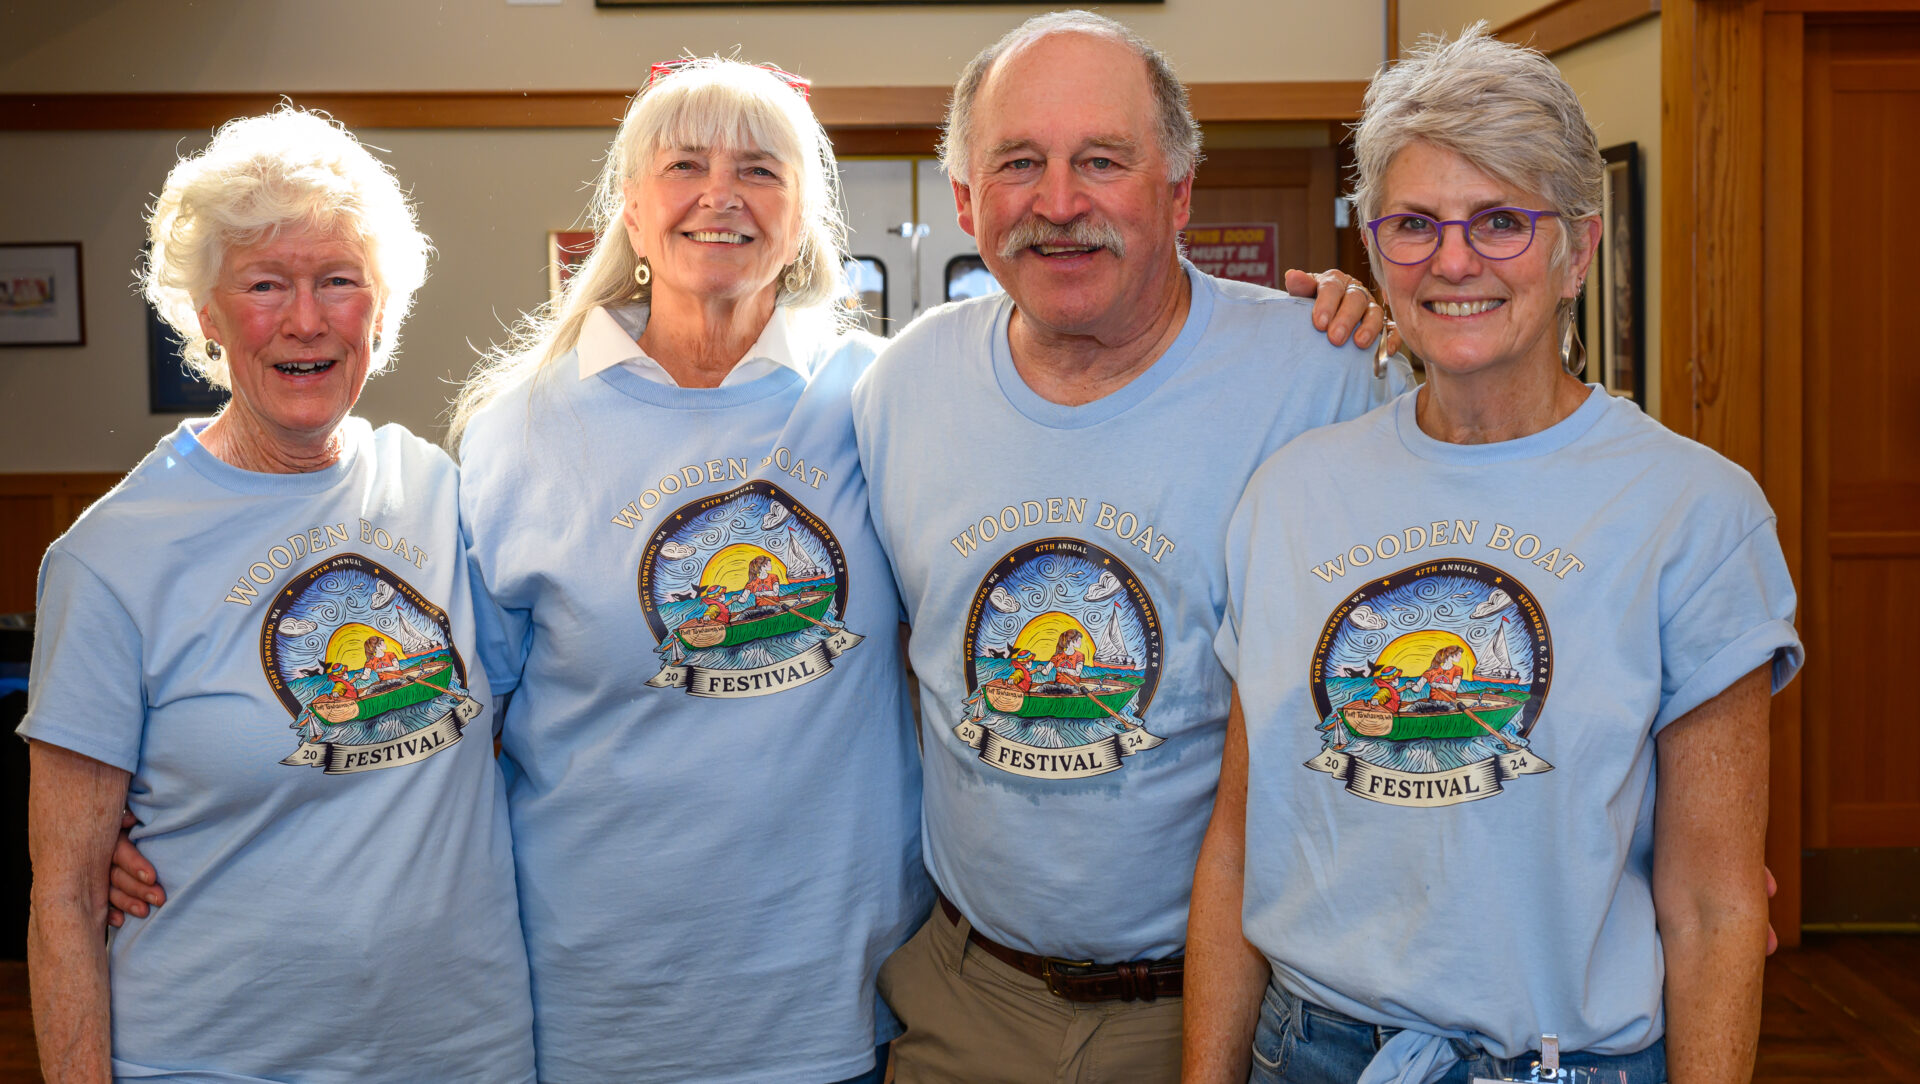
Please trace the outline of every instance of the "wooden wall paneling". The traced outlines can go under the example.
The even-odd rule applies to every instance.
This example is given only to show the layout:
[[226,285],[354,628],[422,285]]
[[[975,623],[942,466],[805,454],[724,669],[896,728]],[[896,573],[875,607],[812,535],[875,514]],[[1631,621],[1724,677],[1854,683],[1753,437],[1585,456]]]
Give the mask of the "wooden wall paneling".
[[1832,700],[1831,654],[1821,649],[1832,639],[1829,495],[1832,407],[1831,368],[1833,259],[1831,237],[1817,226],[1821,209],[1833,199],[1831,171],[1822,167],[1834,152],[1831,127],[1813,120],[1831,109],[1831,74],[1827,45],[1828,33],[1820,27],[1807,27],[1803,34],[1803,142],[1804,210],[1799,220],[1804,239],[1803,383],[1804,390],[1802,544],[1803,581],[1801,627],[1811,649],[1800,683],[1804,686],[1802,827],[1804,846],[1821,849],[1830,845],[1831,753],[1828,705]]
[[1211,153],[1196,175],[1193,196],[1194,223],[1269,222],[1278,224],[1277,255],[1281,272],[1288,268],[1315,270],[1335,266],[1338,245],[1334,223],[1335,151],[1331,148],[1232,148]]
[[[1764,0],[1668,0],[1662,12],[1662,152],[1663,368],[1663,418],[1670,427],[1714,448],[1765,482],[1768,468],[1763,434],[1767,417],[1766,276],[1755,273],[1769,252],[1763,221],[1769,195],[1778,200],[1792,187],[1766,188],[1766,33]],[[1789,805],[1781,827],[1770,833],[1768,855],[1783,886],[1771,913],[1784,942],[1795,945],[1799,935],[1799,852],[1793,844],[1793,815]],[[1787,701],[1776,719],[1769,746],[1791,743],[1796,702]],[[1782,761],[1788,777],[1769,781],[1791,796],[1793,760]],[[1791,471],[1777,457],[1774,465],[1791,493]],[[1790,353],[1771,362],[1792,369]]]
[[1761,276],[1753,273],[1762,260],[1763,12],[1759,2],[1696,2],[1696,103],[1700,111],[1696,133],[1694,225],[1696,312],[1696,437],[1757,476],[1762,474],[1761,437],[1762,407]]
[[1337,266],[1338,248],[1335,220],[1337,181],[1336,155],[1332,147],[1313,148],[1310,152],[1310,170],[1306,196],[1307,212],[1306,216],[1308,252],[1305,270],[1316,270]]
[[1662,142],[1662,212],[1660,229],[1663,289],[1661,294],[1662,422],[1675,432],[1691,436],[1698,434],[1694,404],[1695,348],[1693,336],[1694,286],[1693,246],[1695,109],[1693,67],[1695,0],[1669,0],[1661,18]]
[[1809,127],[1829,128],[1838,156],[1807,159],[1810,171],[1828,173],[1828,203],[1809,200],[1808,232],[1825,235],[1834,282],[1806,300],[1835,312],[1826,329],[1826,373],[1833,419],[1825,438],[1827,486],[1828,621],[1816,649],[1832,660],[1826,673],[1827,843],[1834,847],[1920,846],[1920,780],[1910,766],[1920,758],[1920,734],[1899,714],[1860,712],[1853,705],[1861,690],[1886,685],[1892,666],[1920,650],[1913,612],[1920,604],[1920,425],[1920,376],[1904,358],[1905,301],[1920,292],[1920,275],[1897,231],[1886,229],[1920,198],[1920,151],[1909,136],[1920,129],[1920,20],[1886,19],[1873,26],[1841,21],[1823,29],[1826,76],[1819,95],[1809,100]]
[[1573,47],[1661,12],[1661,0],[1557,0],[1498,27],[1493,34],[1503,40],[1534,47],[1549,55]]
[[[1778,531],[1790,573],[1798,585],[1806,582],[1803,570],[1804,409],[1802,355],[1803,256],[1802,229],[1767,229],[1763,243],[1765,273],[1762,277],[1764,418],[1761,481],[1778,518]],[[1800,222],[1805,212],[1802,139],[1805,111],[1803,80],[1804,18],[1796,14],[1768,14],[1763,25],[1765,156],[1763,174],[1763,222]],[[1772,915],[1777,928],[1798,930],[1801,924],[1802,774],[1804,681],[1795,681],[1773,699],[1770,722],[1769,822],[1766,859],[1782,886]]]
[[119,481],[121,475],[105,473],[62,473],[54,474],[0,474],[0,535],[0,614],[33,610],[38,568],[47,547],[77,519],[81,512]]

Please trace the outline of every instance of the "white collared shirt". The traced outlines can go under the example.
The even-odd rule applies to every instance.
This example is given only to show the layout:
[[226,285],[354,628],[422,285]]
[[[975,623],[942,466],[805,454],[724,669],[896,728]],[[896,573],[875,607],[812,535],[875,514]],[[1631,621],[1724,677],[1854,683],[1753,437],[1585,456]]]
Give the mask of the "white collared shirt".
[[[580,379],[586,379],[616,365],[624,365],[645,379],[669,386],[678,386],[672,376],[636,343],[646,324],[649,311],[646,305],[634,304],[611,308],[599,305],[587,317],[576,345]],[[790,344],[787,309],[777,306],[760,336],[721,382],[722,387],[740,384],[765,376],[783,367],[806,375]]]

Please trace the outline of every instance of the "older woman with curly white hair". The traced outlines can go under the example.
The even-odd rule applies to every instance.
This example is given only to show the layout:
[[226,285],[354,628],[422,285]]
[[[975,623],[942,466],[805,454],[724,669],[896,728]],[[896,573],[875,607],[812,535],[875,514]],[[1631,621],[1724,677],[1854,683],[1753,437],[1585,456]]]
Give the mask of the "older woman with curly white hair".
[[1596,250],[1602,158],[1577,96],[1541,54],[1494,40],[1478,27],[1451,41],[1429,40],[1375,78],[1357,134],[1357,199],[1386,301],[1430,377],[1424,386],[1360,419],[1316,431],[1287,445],[1255,475],[1229,529],[1230,614],[1216,645],[1237,686],[1216,808],[1196,877],[1186,1015],[1190,1079],[1283,1081],[1315,1084],[1526,1079],[1689,1084],[1748,1080],[1755,1056],[1766,929],[1764,846],[1768,698],[1793,676],[1803,656],[1792,623],[1795,600],[1766,500],[1747,473],[1576,376],[1584,367],[1570,312]]
[[[451,460],[396,425],[376,430],[350,413],[370,372],[389,364],[430,249],[391,173],[336,123],[285,108],[225,125],[205,151],[179,161],[151,213],[146,296],[186,342],[189,364],[233,397],[216,418],[185,421],[50,549],[42,566],[28,714],[19,731],[31,742],[30,844],[35,868],[29,970],[39,1049],[50,1082],[160,1077],[213,1081],[532,1080],[531,1007],[516,908],[503,787],[489,741],[493,694],[480,663]],[[104,943],[108,866],[124,805],[139,819],[133,835],[172,892],[164,912],[141,907]]]

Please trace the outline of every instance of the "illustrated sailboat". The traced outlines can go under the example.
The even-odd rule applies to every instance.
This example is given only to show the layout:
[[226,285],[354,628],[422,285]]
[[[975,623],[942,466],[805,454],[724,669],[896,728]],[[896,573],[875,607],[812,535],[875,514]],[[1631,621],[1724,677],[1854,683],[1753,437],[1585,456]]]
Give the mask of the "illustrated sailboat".
[[398,637],[401,641],[404,654],[414,656],[431,653],[445,647],[440,642],[422,631],[408,620],[403,609],[396,608],[394,612],[399,624]]
[[1524,678],[1514,667],[1509,656],[1506,635],[1509,618],[1503,617],[1493,637],[1488,655],[1475,666],[1474,680],[1507,684],[1521,684]]
[[1120,633],[1120,621],[1121,617],[1119,604],[1115,602],[1111,618],[1095,635],[1095,656],[1093,662],[1098,666],[1119,669],[1138,669],[1142,664],[1128,653]]
[[832,579],[832,573],[815,565],[802,546],[795,527],[789,524],[787,550],[790,558],[786,561],[788,582],[792,585],[803,586],[824,582]]

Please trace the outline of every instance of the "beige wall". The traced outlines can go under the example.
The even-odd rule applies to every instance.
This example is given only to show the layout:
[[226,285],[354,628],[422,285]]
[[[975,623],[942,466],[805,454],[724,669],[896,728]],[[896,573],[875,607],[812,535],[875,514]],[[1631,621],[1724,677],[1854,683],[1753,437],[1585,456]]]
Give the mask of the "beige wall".
[[1494,29],[1544,6],[1544,0],[1400,0],[1399,9],[1398,34],[1403,48],[1423,34],[1439,33],[1451,36],[1476,21],[1486,20]]
[[[774,60],[828,85],[944,85],[978,48],[1045,5],[867,8],[596,10],[588,0],[536,7],[509,6],[502,0],[336,0],[323,4],[219,0],[158,4],[143,0],[76,0],[10,6],[0,32],[0,93],[557,88],[616,89],[634,86],[648,63],[690,49]],[[179,418],[148,414],[144,310],[130,283],[142,235],[141,212],[177,153],[204,143],[204,132],[103,132],[95,133],[0,133],[0,239],[82,241],[88,345],[0,350],[0,401],[9,405],[0,432],[0,472],[115,470],[131,465]],[[572,224],[609,133],[591,131],[382,131],[367,133],[417,195],[423,223],[440,250],[406,333],[398,368],[371,381],[358,412],[377,422],[398,421],[436,440],[452,385],[503,326],[545,296],[544,233]],[[1379,3],[1328,4],[1322,0],[1168,0],[1107,9],[1167,49],[1185,78],[1196,81],[1345,80],[1370,77],[1379,60],[1385,15]]]
[[[144,309],[132,286],[132,269],[143,239],[142,206],[181,150],[198,149],[205,134],[148,132],[0,135],[0,238],[82,241],[88,345],[0,350],[0,403],[6,404],[0,432],[0,472],[104,471],[128,468],[180,419],[149,414]],[[466,375],[479,347],[498,337],[503,325],[545,295],[544,231],[569,226],[584,204],[583,183],[590,179],[607,136],[591,131],[490,133],[386,130],[368,134],[417,197],[423,227],[439,250],[404,336],[396,368],[370,381],[357,412],[377,423],[396,421],[433,440],[443,432],[441,416],[456,380]]]
[[[1654,418],[1660,417],[1660,298],[1661,280],[1659,224],[1661,209],[1659,180],[1661,111],[1660,88],[1660,26],[1658,18],[1650,18],[1556,55],[1554,60],[1571,86],[1578,92],[1603,148],[1634,141],[1639,148],[1643,199],[1643,281],[1647,370],[1642,378],[1646,393],[1646,412]],[[1590,322],[1597,318],[1598,300],[1590,295],[1588,302]],[[1590,349],[1597,343],[1597,326],[1585,336]]]
[[[330,0],[325,4],[232,0],[156,3],[146,0],[71,0],[65,3],[11,3],[0,39],[0,92],[566,88],[619,89],[634,87],[650,63],[689,49],[702,54],[739,48],[748,59],[774,61],[828,85],[930,85],[951,83],[967,58],[1027,15],[1068,4],[863,7],[594,9],[591,0],[565,0],[556,6],[509,6],[502,0]],[[1116,4],[1105,9],[1166,49],[1186,79],[1205,81],[1346,80],[1369,78],[1380,60],[1385,8],[1378,1],[1329,3],[1324,0],[1167,0],[1160,4]]]

